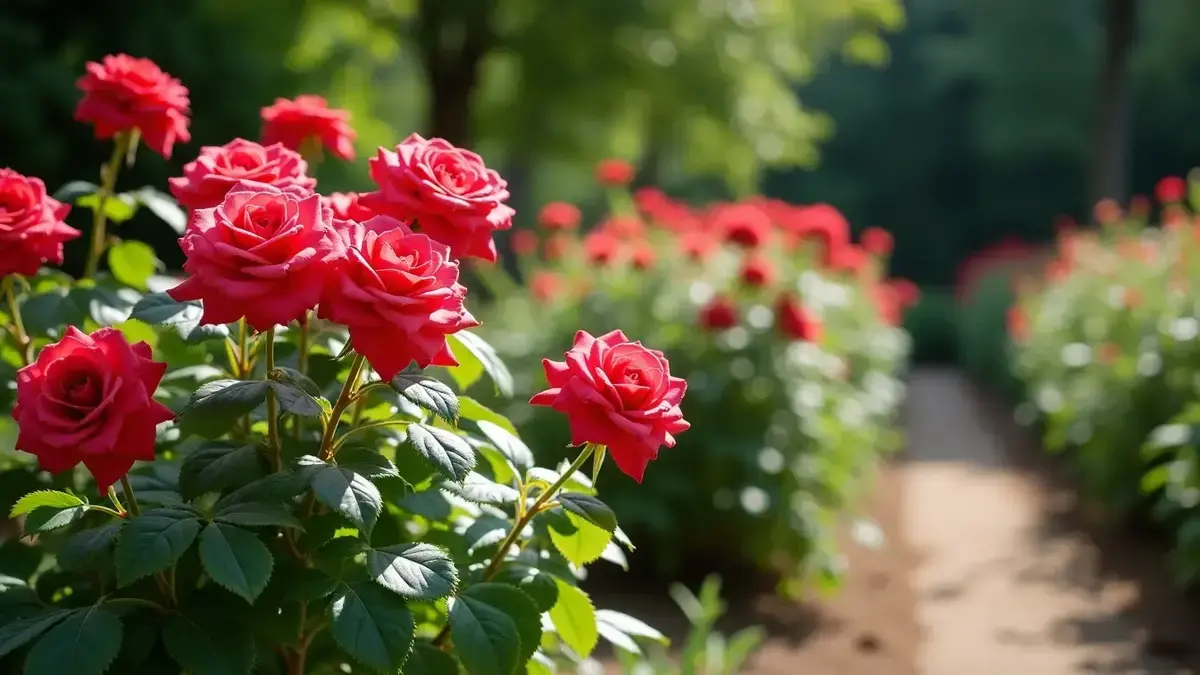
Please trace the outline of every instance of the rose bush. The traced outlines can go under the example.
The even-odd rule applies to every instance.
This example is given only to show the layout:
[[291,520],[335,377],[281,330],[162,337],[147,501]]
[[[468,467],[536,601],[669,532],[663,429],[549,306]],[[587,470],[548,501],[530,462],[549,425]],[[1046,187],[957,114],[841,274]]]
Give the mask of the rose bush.
[[[613,465],[635,477],[660,444],[656,461],[640,487],[615,475],[598,477],[622,523],[668,578],[685,566],[713,568],[748,561],[783,575],[783,591],[800,593],[808,582],[836,583],[841,565],[834,541],[839,525],[870,478],[881,454],[899,444],[893,420],[904,389],[899,379],[908,340],[897,324],[916,292],[909,283],[885,278],[887,240],[876,232],[869,254],[852,242],[848,224],[836,209],[822,204],[801,208],[759,198],[695,209],[650,188],[631,195],[625,186],[633,169],[608,161],[596,170],[612,206],[587,233],[578,234],[579,211],[559,202],[545,205],[534,227],[513,234],[523,285],[495,270],[480,270],[497,299],[474,313],[482,320],[481,332],[514,369],[514,387],[522,392],[554,387],[553,410],[588,406],[596,423],[627,435],[628,454]],[[599,335],[616,323],[670,355],[670,376],[687,379],[687,395],[679,407],[692,428],[673,443],[676,398],[654,354],[579,343],[564,365],[540,365],[547,348],[567,340],[580,327]],[[552,447],[556,438],[580,429],[552,412],[488,399],[487,403],[509,414],[534,447]],[[636,385],[623,380],[636,365]],[[616,455],[617,437],[610,437],[610,453]]]
[[[300,157],[287,148],[239,139],[202,150],[173,186],[189,213],[157,189],[116,192],[119,168],[134,161],[140,140],[162,153],[187,141],[187,89],[147,61],[117,55],[90,66],[79,114],[115,146],[98,184],[72,183],[51,198],[37,179],[0,170],[1,371],[0,403],[13,410],[0,435],[0,504],[11,518],[0,531],[0,671],[34,674],[185,673],[204,675],[267,673],[545,674],[589,659],[601,636],[630,654],[665,638],[635,618],[597,607],[579,584],[585,566],[601,558],[621,564],[631,543],[581,467],[601,467],[608,449],[622,467],[639,475],[656,452],[688,427],[679,410],[685,385],[669,375],[668,357],[613,332],[596,339],[582,333],[562,362],[548,362],[553,385],[534,399],[558,409],[574,431],[555,440],[557,470],[542,468],[508,419],[467,394],[512,394],[512,376],[487,342],[470,330],[479,325],[465,307],[457,256],[494,250],[489,238],[511,218],[502,181],[479,157],[439,140],[410,139],[380,174],[379,215],[348,195],[318,195]],[[186,277],[165,276],[151,249],[108,231],[144,205],[179,231]],[[285,145],[335,130],[335,153],[347,156],[345,115],[306,103],[299,111],[276,103],[264,122]],[[86,277],[77,280],[40,265],[60,262],[62,241],[74,237],[60,199],[94,211]],[[311,131],[280,129],[307,118]],[[545,354],[565,353],[568,339]],[[561,448],[577,445],[572,462]]]
[[[1195,431],[1200,420],[1197,336],[1200,332],[1200,313],[1195,303],[1200,243],[1200,225],[1185,204],[1180,179],[1166,179],[1160,186],[1161,209],[1153,215],[1147,201],[1138,199],[1125,211],[1108,202],[1097,205],[1098,229],[1060,231],[1056,255],[1046,264],[1040,280],[1020,283],[1006,318],[1012,371],[1023,385],[1026,401],[1018,408],[1017,417],[1042,429],[1048,450],[1068,453],[1089,493],[1118,518],[1148,519],[1166,528],[1175,538],[1174,568],[1181,583],[1195,583],[1200,577],[1200,438]],[[1191,209],[1200,206],[1200,185],[1191,184]]]

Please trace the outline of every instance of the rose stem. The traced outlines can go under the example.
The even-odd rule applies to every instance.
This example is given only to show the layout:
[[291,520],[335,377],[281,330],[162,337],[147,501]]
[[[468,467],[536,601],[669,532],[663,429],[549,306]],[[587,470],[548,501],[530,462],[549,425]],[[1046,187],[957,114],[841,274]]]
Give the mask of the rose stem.
[[320,458],[326,461],[332,458],[334,451],[333,442],[337,427],[341,417],[344,412],[354,399],[357,387],[366,360],[361,354],[356,354],[339,397],[332,407],[330,416],[323,433],[320,454]]
[[128,503],[128,511],[135,517],[140,515],[141,511],[132,487],[129,480],[128,475],[123,475],[121,479],[122,488]]
[[[566,471],[552,484],[538,496],[533,505],[519,518],[486,567],[481,578],[485,582],[490,580],[498,571],[509,550],[528,524],[566,483],[575,472],[582,467],[595,450],[604,447],[589,442]],[[444,646],[450,631],[448,623],[434,639],[433,644],[439,647]]]
[[110,485],[107,492],[107,495],[115,507],[117,512],[124,518],[126,514],[126,511],[120,502],[114,486]]
[[28,365],[33,362],[32,347],[32,341],[28,335],[24,326],[23,320],[14,290],[15,280],[15,275],[3,278],[3,291],[13,320],[12,331],[19,349],[23,365]]
[[[278,424],[279,412],[278,401],[274,389],[269,386],[267,392],[268,443],[273,472],[279,471],[282,465],[281,454],[281,447]],[[265,344],[266,364],[264,377],[270,383],[275,366],[275,327],[271,326],[260,338]]]
[[[310,312],[306,312],[299,322],[298,349],[298,372],[303,375],[307,375],[307,370],[309,351],[310,347],[309,340],[310,321],[311,317]],[[295,440],[300,442],[302,435],[303,417],[298,415],[293,417],[293,431]]]
[[130,138],[128,133],[120,133],[114,138],[113,152],[106,165],[101,168],[100,174],[101,182],[93,212],[93,222],[89,252],[85,263],[84,278],[94,277],[98,269],[100,259],[104,252],[106,240],[106,225],[107,221],[106,206],[108,201],[113,195],[120,166],[128,148]]

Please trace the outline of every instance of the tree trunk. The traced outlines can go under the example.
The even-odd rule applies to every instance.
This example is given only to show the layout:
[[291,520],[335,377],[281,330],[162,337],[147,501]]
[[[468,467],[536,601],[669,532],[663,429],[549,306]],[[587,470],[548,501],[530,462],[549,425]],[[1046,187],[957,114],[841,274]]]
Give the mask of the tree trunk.
[[1137,0],[1105,0],[1105,39],[1103,60],[1100,75],[1095,136],[1092,162],[1091,195],[1093,203],[1108,197],[1122,203],[1129,198],[1130,126],[1131,85],[1129,63],[1136,32]]
[[483,59],[492,46],[494,39],[490,24],[492,2],[456,2],[452,0],[421,0],[416,28],[416,32],[430,93],[426,124],[431,137],[443,138],[460,147],[469,147],[472,141],[471,102],[479,77],[479,70]]

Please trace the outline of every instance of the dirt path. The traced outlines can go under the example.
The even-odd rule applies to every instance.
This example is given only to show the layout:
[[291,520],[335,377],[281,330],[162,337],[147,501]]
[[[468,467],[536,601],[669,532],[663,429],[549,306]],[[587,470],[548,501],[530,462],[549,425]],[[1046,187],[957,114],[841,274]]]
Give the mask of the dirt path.
[[925,637],[915,657],[920,675],[1063,675],[1082,673],[1169,675],[1194,672],[1173,659],[1148,653],[1146,635],[1130,609],[1139,601],[1140,585],[1104,574],[1095,541],[1086,535],[1049,526],[1048,514],[1062,513],[1072,495],[1049,488],[1044,478],[1023,469],[1019,456],[1014,456],[1013,439],[998,431],[993,417],[960,374],[947,370],[921,370],[911,377],[906,419],[909,449],[903,471],[905,493],[900,532],[921,558],[910,579],[917,598],[915,615]]

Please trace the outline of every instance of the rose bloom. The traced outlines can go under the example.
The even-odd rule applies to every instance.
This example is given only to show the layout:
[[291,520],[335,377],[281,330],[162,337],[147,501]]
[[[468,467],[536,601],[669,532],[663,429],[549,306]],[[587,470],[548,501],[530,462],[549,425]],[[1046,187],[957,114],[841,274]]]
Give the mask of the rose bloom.
[[874,285],[869,288],[869,294],[882,321],[892,326],[899,326],[903,319],[903,308],[899,300],[891,288],[885,285]]
[[655,220],[662,211],[671,206],[671,200],[662,190],[656,187],[643,187],[635,191],[633,195],[634,202],[639,212],[648,218]]
[[459,266],[447,247],[424,234],[414,233],[401,222],[386,216],[377,216],[362,223],[349,223],[339,231],[347,256],[342,268],[326,287],[321,299],[319,318],[346,325],[354,349],[364,356],[384,381],[389,381],[414,361],[420,367],[457,365],[446,341],[446,336],[480,324],[463,306],[467,288],[459,283]]
[[582,218],[579,208],[572,204],[564,202],[552,202],[542,207],[537,220],[541,226],[550,230],[573,230],[577,228]]
[[555,233],[546,239],[543,248],[543,255],[547,261],[554,261],[559,260],[569,253],[575,247],[575,239],[570,235],[563,233]]
[[794,210],[789,220],[785,222],[785,227],[798,241],[815,241],[821,246],[820,263],[829,266],[839,250],[850,244],[850,228],[848,222],[838,209],[828,204],[816,204],[811,206],[803,207]]
[[510,229],[515,211],[504,203],[509,197],[506,182],[493,170],[487,168],[479,155],[456,147],[442,139],[427,139],[413,133],[393,151],[379,148],[378,155],[370,160],[370,174],[379,189],[359,197],[364,206],[401,220],[414,220],[421,231],[448,246],[456,257],[474,257],[493,262],[497,260],[497,251],[492,236],[494,231]]
[[530,404],[551,407],[567,416],[573,445],[591,443],[606,446],[620,470],[640,483],[649,462],[657,457],[660,446],[674,447],[674,435],[690,428],[679,407],[686,389],[686,381],[670,375],[669,363],[662,352],[648,349],[639,342],[631,342],[620,330],[596,337],[580,330],[563,362],[542,360],[550,388],[531,397]]
[[714,228],[721,233],[726,241],[751,249],[761,247],[769,238],[774,227],[768,216],[758,205],[751,203],[723,204],[715,208],[712,215]]
[[701,327],[710,331],[719,331],[728,329],[737,325],[739,320],[737,307],[727,298],[723,296],[717,296],[699,310],[698,322]]
[[679,246],[686,257],[695,262],[704,262],[719,248],[719,242],[711,233],[701,230],[693,230],[684,233],[679,240]]
[[514,254],[518,256],[523,256],[531,254],[537,251],[539,244],[538,236],[535,232],[525,229],[520,229],[512,233],[511,238],[511,243]]
[[1155,190],[1156,198],[1162,203],[1175,203],[1183,201],[1187,192],[1187,182],[1184,178],[1176,176],[1168,176],[1161,179],[1157,184]]
[[1122,215],[1122,209],[1115,200],[1106,198],[1099,201],[1094,208],[1094,215],[1097,221],[1101,223],[1109,223],[1114,222],[1120,219]]
[[616,258],[622,242],[607,231],[597,229],[586,236],[583,243],[585,256],[588,261],[597,265],[605,265],[612,262]]
[[254,181],[282,188],[297,186],[309,191],[315,188],[316,180],[306,175],[308,165],[299,154],[279,144],[264,147],[254,142],[238,138],[222,146],[202,147],[198,158],[184,166],[183,176],[169,179],[170,191],[182,205],[189,209],[195,209],[215,207],[222,202],[226,193],[240,181]]
[[186,258],[183,268],[190,276],[167,293],[177,301],[203,300],[202,324],[227,324],[245,318],[249,325],[259,332],[303,318],[306,312],[316,305],[326,285],[345,256],[341,240],[332,226],[332,212],[322,205],[320,196],[297,187],[281,188],[259,183],[243,182],[231,189],[218,207],[193,210],[187,231],[179,241]]
[[117,328],[102,328],[89,335],[70,325],[63,339],[42,349],[34,363],[17,371],[17,402],[12,412],[20,430],[15,447],[36,456],[41,468],[58,475],[82,462],[93,475],[101,494],[128,472],[136,460],[151,461],[155,456],[156,425],[174,419],[174,412],[152,398],[168,366],[151,360],[151,348],[144,341],[131,346]]
[[334,220],[349,220],[361,222],[369,219],[378,214],[359,203],[359,195],[353,192],[345,193],[334,192],[323,198],[324,203],[331,208]]
[[645,236],[645,227],[642,221],[636,216],[622,215],[617,215],[609,218],[600,223],[597,229],[602,230],[609,234],[620,239],[627,240],[639,239]]
[[532,276],[530,283],[530,292],[533,298],[538,302],[542,304],[547,304],[555,300],[561,295],[563,284],[561,278],[553,272],[545,270],[540,270]]
[[863,249],[873,256],[881,257],[889,255],[893,251],[894,239],[890,232],[881,228],[875,227],[869,227],[862,231],[860,238],[860,242]]
[[784,335],[794,340],[818,343],[823,335],[823,328],[819,319],[807,308],[789,294],[782,294],[777,301],[776,312],[778,326]]
[[620,159],[611,158],[600,161],[595,167],[595,179],[600,185],[614,187],[625,186],[632,182],[635,172],[635,168],[630,162]]
[[763,287],[772,283],[776,276],[774,267],[771,261],[761,256],[749,255],[744,259],[740,274],[742,281],[750,287]]
[[646,270],[654,266],[657,256],[655,249],[649,242],[643,241],[634,242],[631,246],[630,260],[635,269]]
[[357,134],[349,124],[350,113],[345,109],[329,108],[325,98],[315,95],[302,95],[293,100],[278,97],[272,105],[261,109],[263,143],[267,145],[278,143],[299,152],[307,139],[315,138],[334,155],[344,160],[352,160],[355,156],[354,144]]
[[1009,336],[1017,343],[1023,343],[1027,341],[1029,336],[1029,324],[1026,315],[1020,307],[1014,305],[1007,310],[1006,315],[1006,325]]
[[868,261],[866,253],[859,247],[848,244],[833,249],[828,256],[828,265],[832,270],[856,273],[864,269]]
[[0,171],[0,277],[15,274],[34,276],[43,263],[61,264],[63,259],[63,243],[79,236],[80,232],[69,226],[63,221],[71,208],[47,195],[44,183],[39,179],[25,176],[4,167]]
[[84,94],[76,108],[74,118],[78,121],[93,124],[97,138],[104,139],[136,129],[140,132],[140,143],[166,158],[171,156],[174,144],[190,142],[188,90],[179,81],[165,73],[152,60],[119,54],[106,56],[99,62],[89,62],[86,67],[86,74],[77,81],[77,86]]

